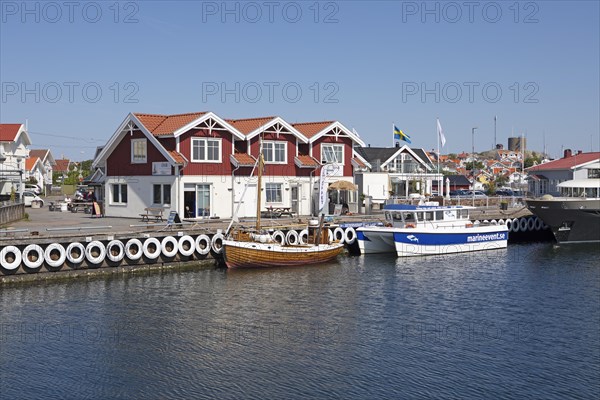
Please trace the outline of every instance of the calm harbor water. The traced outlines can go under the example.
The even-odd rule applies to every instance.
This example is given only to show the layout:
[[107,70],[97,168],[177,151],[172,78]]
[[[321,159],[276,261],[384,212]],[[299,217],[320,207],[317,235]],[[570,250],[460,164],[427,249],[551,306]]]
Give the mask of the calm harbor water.
[[426,258],[397,259],[389,256],[343,257],[337,262],[321,266],[289,269],[230,271],[223,269],[202,269],[0,288],[0,399],[66,399],[299,398],[498,398],[591,399],[600,397],[600,248],[596,247],[555,247],[545,244],[513,245],[504,250]]

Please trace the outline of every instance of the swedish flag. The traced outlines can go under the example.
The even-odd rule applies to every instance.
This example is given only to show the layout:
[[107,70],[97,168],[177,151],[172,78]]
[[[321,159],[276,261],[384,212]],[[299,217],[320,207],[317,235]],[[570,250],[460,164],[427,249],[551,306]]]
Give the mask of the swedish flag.
[[401,140],[405,141],[410,144],[411,143],[410,136],[404,133],[403,132],[403,131],[399,129],[394,125],[393,128],[394,140]]

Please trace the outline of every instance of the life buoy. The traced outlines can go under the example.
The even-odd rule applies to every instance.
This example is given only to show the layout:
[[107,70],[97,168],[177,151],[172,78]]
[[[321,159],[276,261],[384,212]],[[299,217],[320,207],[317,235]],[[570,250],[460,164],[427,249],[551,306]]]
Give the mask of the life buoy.
[[349,227],[345,229],[345,243],[349,244],[349,245],[353,244],[356,240],[357,236],[355,231],[354,228],[350,227]]
[[[105,258],[106,254],[106,249],[103,243],[99,241],[92,241],[86,246],[85,253],[86,258],[90,263],[95,264],[99,264],[103,262]],[[93,251],[96,247],[98,249],[98,253],[95,257]]]
[[284,245],[285,243],[286,237],[284,233],[280,230],[278,230],[274,232],[271,237],[274,241],[279,243],[280,245]]
[[[61,245],[57,243],[52,243],[45,248],[44,254],[44,258],[46,263],[51,267],[61,267],[64,263],[66,259],[66,253],[65,248]],[[54,258],[57,252],[59,257]]]
[[415,224],[411,223],[409,223],[405,225],[405,228],[414,228],[416,227]]
[[[13,270],[17,269],[20,265],[22,260],[21,252],[16,246],[11,245],[3,247],[0,253],[0,265],[7,270]],[[13,261],[8,261],[8,255],[13,253]]]
[[171,236],[167,236],[162,239],[161,244],[162,250],[162,254],[166,257],[173,257],[177,254],[178,250],[178,242],[175,238]]
[[221,254],[223,250],[223,244],[224,236],[222,233],[218,233],[214,235],[213,236],[211,240],[211,249],[217,254]]
[[528,228],[528,223],[527,219],[523,218],[521,218],[520,221],[520,230],[524,232],[526,232]]
[[132,238],[126,243],[125,248],[125,254],[127,258],[133,261],[139,260],[143,254],[143,246],[140,240],[136,238]]
[[196,238],[195,243],[195,247],[197,252],[201,255],[205,255],[209,253],[211,248],[211,240],[207,235],[203,234],[201,234]]
[[289,230],[286,235],[286,243],[289,245],[298,245],[299,243],[299,236],[297,231],[293,230]]
[[340,227],[338,227],[334,229],[333,234],[334,241],[338,241],[338,242],[343,244],[344,242],[345,237],[345,233],[343,229]]
[[[114,262],[118,262],[122,261],[125,256],[125,252],[123,243],[118,240],[111,240],[106,246],[107,257]],[[116,246],[116,251],[114,250]]]
[[[22,254],[22,261],[25,266],[31,269],[35,269],[39,267],[43,264],[44,260],[44,252],[41,246],[34,244],[30,244],[23,249]],[[35,256],[31,257],[29,253],[36,252]]]
[[303,229],[299,234],[299,243],[303,245],[306,245],[308,242],[309,232],[308,234],[308,229]]
[[464,226],[467,228],[472,228],[474,225],[472,223],[468,223]]
[[178,250],[181,255],[186,256],[190,256],[194,253],[195,249],[195,244],[194,239],[190,236],[188,235],[184,235],[179,238],[178,245]]
[[540,231],[542,229],[543,225],[543,223],[541,219],[537,217],[535,219],[535,229],[536,231]]
[[149,259],[155,259],[159,257],[161,253],[161,244],[158,239],[154,237],[150,237],[145,240],[142,246],[142,250],[145,257]]
[[535,230],[535,219],[533,218],[529,218],[528,221],[528,230],[531,231]]
[[85,247],[81,243],[77,242],[73,242],[68,245],[66,251],[66,257],[69,262],[73,264],[79,264],[84,261],[85,255]]

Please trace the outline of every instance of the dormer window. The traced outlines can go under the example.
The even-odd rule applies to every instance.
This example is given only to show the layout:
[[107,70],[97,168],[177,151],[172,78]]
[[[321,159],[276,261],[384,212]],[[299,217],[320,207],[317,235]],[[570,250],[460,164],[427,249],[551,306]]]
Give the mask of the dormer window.
[[287,163],[287,142],[277,141],[263,141],[263,151],[264,159],[266,163],[279,163],[283,164]]
[[147,139],[142,138],[140,139],[131,139],[131,163],[147,163]]
[[321,144],[321,159],[322,163],[331,163],[344,164],[343,150],[344,146],[339,144]]

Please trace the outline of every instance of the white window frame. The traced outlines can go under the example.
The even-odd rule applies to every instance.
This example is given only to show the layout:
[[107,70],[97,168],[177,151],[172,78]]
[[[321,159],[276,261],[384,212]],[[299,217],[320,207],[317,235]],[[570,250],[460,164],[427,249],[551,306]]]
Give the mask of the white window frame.
[[[200,163],[222,163],[222,139],[218,138],[195,137],[191,138],[190,150],[190,154],[191,162]],[[207,160],[208,150],[208,141],[214,141],[218,143],[218,160]],[[204,142],[205,150],[205,159],[198,159],[194,157],[194,147],[196,142]]]
[[[142,164],[147,163],[148,156],[148,152],[147,139],[145,138],[139,138],[137,139],[132,139],[131,142],[131,163],[134,164]],[[137,143],[143,143],[144,145],[144,155],[143,160],[141,157],[136,159],[135,154],[135,148]]]
[[[342,144],[324,143],[322,144],[321,145],[321,162],[323,163],[327,163],[327,161],[324,156],[324,151],[326,147],[337,148],[335,147],[341,148],[341,160],[337,160],[335,164],[345,165],[344,160],[344,145]],[[335,155],[335,151],[334,149],[334,153]]]
[[[171,192],[172,186],[171,184],[165,183],[155,183],[154,185],[153,183],[152,196],[152,204],[157,205],[170,205],[172,200]],[[155,201],[154,196],[154,192],[155,186],[159,186],[160,188],[160,198],[161,202],[157,203]],[[165,201],[165,194],[168,192],[170,201],[168,202]],[[168,190],[169,191],[165,190],[165,186],[169,186]]]
[[[268,204],[282,204],[283,202],[283,183],[269,182],[265,184],[265,202]],[[279,195],[279,200],[276,199],[275,201],[269,201],[267,195],[268,197],[269,190],[277,190]]]
[[[263,154],[265,158],[265,164],[287,164],[287,146],[288,142],[284,141],[263,141]],[[283,161],[274,161],[276,152],[276,145],[283,145],[284,159]],[[273,146],[271,149],[267,150],[266,147],[267,143]],[[268,157],[271,157],[271,160],[268,160]]]
[[[111,197],[110,195],[111,204],[116,205],[126,205],[128,201],[123,201],[123,192],[122,187],[124,186],[125,187],[127,192],[128,192],[127,186],[127,184],[125,183],[112,183],[111,186]],[[114,201],[115,191],[115,187],[119,186],[119,190],[118,197],[119,197],[118,201]],[[128,199],[129,193],[127,193],[127,197]]]

